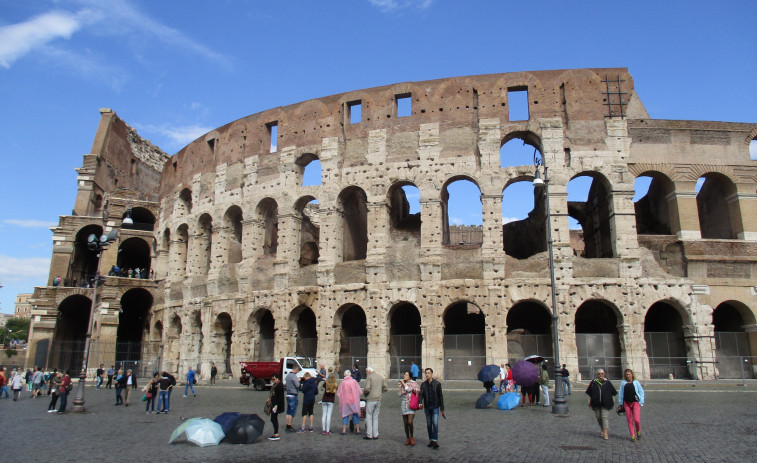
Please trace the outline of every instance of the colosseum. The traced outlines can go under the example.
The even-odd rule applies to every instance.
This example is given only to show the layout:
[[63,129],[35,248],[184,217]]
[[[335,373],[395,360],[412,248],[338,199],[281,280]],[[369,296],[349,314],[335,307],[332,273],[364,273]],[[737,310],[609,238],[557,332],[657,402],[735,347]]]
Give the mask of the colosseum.
[[[555,346],[574,378],[588,378],[601,366],[614,378],[627,366],[644,378],[712,379],[755,376],[751,353],[757,351],[757,161],[750,160],[749,145],[757,136],[757,124],[650,119],[625,67],[507,73],[402,83],[333,95],[252,114],[211,131],[170,156],[142,138],[110,109],[102,109],[91,152],[83,155],[73,212],[52,228],[54,247],[47,286],[35,287],[28,365],[81,369],[86,338],[91,331],[88,370],[91,376],[98,364],[130,364],[142,374],[161,368],[183,375],[191,365],[206,379],[213,361],[222,375],[238,376],[240,361],[271,360],[296,353],[334,368],[368,364],[387,377],[396,377],[414,361],[448,380],[474,377],[481,365],[516,360],[533,353],[552,360]],[[458,227],[449,215],[450,184],[470,181],[479,191],[465,207],[481,215],[480,226]],[[522,181],[528,188],[538,174],[549,181],[517,199],[533,208],[525,219],[504,223],[502,210],[510,188]],[[88,237],[99,238],[114,229],[119,234],[100,254],[88,248]],[[568,200],[568,184],[581,178],[589,182],[587,197]],[[514,161],[505,154],[508,145],[526,149],[526,161]],[[648,192],[633,202],[639,180],[646,179]]]

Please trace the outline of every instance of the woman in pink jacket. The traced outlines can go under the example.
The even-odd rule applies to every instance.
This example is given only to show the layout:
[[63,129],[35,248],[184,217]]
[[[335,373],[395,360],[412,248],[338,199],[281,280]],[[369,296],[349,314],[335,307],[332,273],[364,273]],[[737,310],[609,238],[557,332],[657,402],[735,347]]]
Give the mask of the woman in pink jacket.
[[337,390],[337,397],[339,398],[340,408],[343,424],[341,435],[345,435],[351,415],[357,434],[361,434],[359,427],[360,399],[362,391],[359,385],[352,377],[350,370],[344,371],[344,377]]

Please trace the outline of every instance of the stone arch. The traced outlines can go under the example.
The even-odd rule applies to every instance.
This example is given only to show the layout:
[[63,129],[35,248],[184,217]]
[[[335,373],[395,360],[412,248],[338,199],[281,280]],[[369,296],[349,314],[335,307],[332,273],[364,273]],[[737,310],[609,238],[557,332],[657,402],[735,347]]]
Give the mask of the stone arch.
[[190,366],[194,368],[199,375],[200,371],[200,365],[202,364],[205,340],[203,331],[202,310],[196,309],[189,314],[189,331],[183,336],[183,340],[186,351],[185,362],[180,364],[179,375],[185,374]]
[[132,229],[146,231],[153,231],[155,222],[156,221],[155,216],[149,209],[142,207],[132,207],[127,209],[122,216],[122,221],[129,213],[133,223],[130,225],[122,223],[121,228],[124,229]]
[[192,267],[197,275],[207,275],[211,265],[212,254],[213,226],[213,220],[211,214],[205,213],[198,218],[194,238],[196,242],[194,249],[194,253],[195,263]]
[[178,196],[176,204],[176,213],[177,217],[183,217],[192,213],[192,192],[189,188],[185,188],[181,190]]
[[321,219],[319,214],[320,210],[319,204],[317,200],[314,196],[307,195],[298,199],[294,206],[294,208],[300,219],[299,224],[299,262],[300,268],[318,263],[320,255],[320,229]]
[[236,205],[228,207],[224,215],[224,226],[227,231],[226,243],[227,247],[226,252],[226,261],[230,264],[235,264],[241,262],[243,258],[242,250],[243,220],[243,216],[242,209]]
[[64,298],[57,306],[57,317],[51,350],[50,363],[63,370],[70,369],[74,371],[81,371],[83,352],[88,326],[92,302],[90,298],[82,294],[75,294]]
[[367,342],[367,324],[366,313],[362,307],[353,303],[348,303],[343,305],[336,311],[334,327],[339,334],[335,337],[336,343],[336,349],[339,354],[339,363],[337,366],[338,372],[358,364],[362,374],[364,369],[367,364],[368,347]]
[[738,239],[738,233],[742,230],[742,220],[737,198],[737,188],[732,179],[722,173],[714,172],[708,172],[700,177],[705,179],[696,197],[702,239]]
[[661,172],[653,171],[641,172],[636,178],[637,182],[645,176],[651,179],[646,194],[634,203],[637,234],[642,235],[669,235],[673,233],[674,225],[678,222],[677,217],[673,217],[668,203],[672,200],[671,196],[675,191],[675,184],[668,176]]
[[175,235],[175,242],[172,244],[176,247],[175,256],[176,254],[174,272],[183,278],[185,276],[189,273],[188,262],[189,229],[187,223],[183,223],[177,227]]
[[446,379],[465,379],[476,377],[477,373],[486,363],[486,322],[485,315],[479,306],[467,300],[459,300],[448,305],[444,310],[442,316],[444,336],[444,370]]
[[341,227],[342,233],[342,261],[365,260],[367,253],[368,234],[367,231],[367,196],[364,190],[356,186],[350,186],[343,189],[340,193],[337,199],[337,206],[343,218]]
[[149,316],[153,303],[153,295],[144,288],[134,288],[124,292],[120,300],[119,322],[116,337],[116,356],[115,361],[122,364],[127,368],[136,368],[142,359],[143,345],[143,339],[149,339]]
[[151,251],[149,243],[144,239],[140,237],[132,237],[121,242],[119,246],[118,253],[117,264],[121,271],[121,276],[125,276],[137,278],[143,277],[145,278],[149,277],[151,262]]
[[265,198],[258,203],[256,209],[256,213],[263,226],[263,241],[262,245],[263,251],[263,255],[275,255],[277,251],[278,241],[278,205],[274,199],[270,198]]
[[690,378],[689,371],[688,358],[684,333],[684,325],[689,325],[691,320],[684,320],[684,315],[688,318],[686,313],[680,309],[677,304],[672,304],[667,301],[657,301],[649,307],[645,315],[644,328],[644,334],[646,345],[646,351],[649,362],[650,372],[650,379],[666,379],[672,374],[674,378]]
[[163,323],[159,320],[154,323],[153,328],[150,333],[150,341],[155,342],[162,342],[163,338]]
[[75,240],[73,244],[73,251],[69,263],[67,274],[64,280],[64,285],[69,286],[79,286],[86,285],[90,279],[95,275],[97,268],[97,253],[89,250],[88,245],[88,237],[93,234],[99,239],[103,232],[103,228],[101,225],[89,224],[79,229],[75,236]]
[[413,361],[422,370],[422,355],[423,339],[421,327],[422,323],[422,317],[418,308],[412,303],[403,301],[397,303],[388,311],[387,322],[389,337],[387,349],[390,357],[390,377],[401,378],[403,373],[409,370]]
[[226,312],[221,312],[216,317],[213,324],[213,338],[211,342],[214,345],[213,352],[217,353],[217,357],[209,359],[216,364],[219,372],[229,375],[232,373],[231,366],[231,359],[233,332],[233,325],[231,315]]
[[751,354],[757,350],[757,336],[755,336],[755,315],[745,303],[735,300],[728,300],[719,304],[713,312],[712,319],[715,341],[716,364],[719,378],[755,378],[755,373],[754,359]]
[[[304,153],[297,158],[295,162],[297,177],[297,184],[301,186],[306,186],[321,185],[322,183],[321,164],[318,155],[314,153]],[[319,173],[317,183],[314,178],[309,178],[314,176]]]
[[289,349],[294,355],[315,358],[317,353],[318,336],[317,327],[317,320],[315,314],[311,308],[305,305],[301,305],[292,310],[289,317],[289,322],[290,336],[294,341],[294,349]]
[[582,303],[576,311],[574,319],[579,372],[583,378],[594,378],[596,368],[603,368],[608,378],[617,379],[622,377],[622,353],[621,349],[619,327],[623,322],[622,314],[615,305],[606,300],[590,299]]
[[411,205],[407,197],[407,192],[404,187],[411,187],[418,191],[418,204],[420,199],[420,190],[413,182],[406,180],[400,180],[395,182],[389,187],[386,198],[387,203],[389,207],[389,220],[392,230],[405,230],[416,233],[420,233],[421,227],[421,211],[411,214]]
[[[470,176],[463,174],[452,176],[445,181],[441,189],[442,225],[442,236],[444,245],[471,245],[480,246],[483,242],[483,227],[478,225],[466,226],[454,226],[450,224],[449,209],[449,203],[450,199],[449,188],[454,182],[463,181],[471,182],[478,190],[481,194],[481,188],[477,180]],[[479,203],[477,211],[480,211],[481,223],[483,216],[483,207],[479,197]]]
[[271,311],[267,308],[263,307],[259,307],[252,312],[248,319],[248,328],[250,336],[253,340],[253,360],[258,361],[275,361],[274,356],[275,320]]
[[533,300],[524,300],[514,303],[507,312],[506,320],[507,332],[508,359],[511,364],[530,355],[539,355],[547,359],[553,359],[552,322],[551,313],[542,302]]
[[574,248],[574,252],[584,258],[606,258],[615,256],[614,221],[614,210],[612,194],[612,186],[604,175],[595,171],[591,172],[585,171],[572,176],[571,182],[579,177],[586,176],[592,178],[591,184],[586,201],[568,201],[568,212],[571,217],[578,221],[581,227],[581,242],[583,246],[582,251]]

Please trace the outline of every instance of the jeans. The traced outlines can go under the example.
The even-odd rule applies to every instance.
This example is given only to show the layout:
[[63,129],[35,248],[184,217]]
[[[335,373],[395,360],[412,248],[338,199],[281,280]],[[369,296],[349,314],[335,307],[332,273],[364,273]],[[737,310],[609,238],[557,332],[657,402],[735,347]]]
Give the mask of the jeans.
[[67,400],[68,392],[65,391],[65,388],[62,388],[60,392],[60,405],[58,410],[60,414],[61,413],[65,412],[65,411],[67,404]]
[[97,376],[96,379],[96,388],[99,389],[103,381],[102,377],[101,376]]
[[170,395],[168,390],[160,390],[159,393],[158,408],[158,412],[169,411],[169,401]]
[[345,427],[349,423],[351,417],[352,419],[353,424],[358,425],[359,423],[359,415],[358,413],[354,413],[351,415],[349,415],[342,418],[342,423]]
[[146,412],[151,411],[155,411],[156,394],[153,394],[152,397],[148,398],[146,401]]
[[565,395],[565,392],[567,388],[567,394],[570,395],[571,393],[571,385],[568,377],[564,377],[562,378],[563,384],[563,392]]
[[296,413],[298,405],[298,396],[294,396],[288,395],[286,397],[287,407],[286,414],[292,416],[296,416]]
[[187,382],[186,386],[185,387],[184,395],[186,396],[189,389],[191,389],[193,395],[195,394],[195,390],[192,382]]
[[116,391],[116,404],[120,404],[123,403],[122,392],[122,388],[118,386],[117,385],[115,389]]
[[173,387],[169,387],[167,391],[167,397],[165,400],[165,411],[169,411],[170,409],[170,398],[172,393]]
[[424,409],[426,417],[427,425],[428,436],[430,441],[438,441],[438,425],[440,408],[430,408],[426,407]]
[[370,401],[366,403],[366,417],[365,421],[366,429],[366,436],[371,438],[375,438],[379,436],[379,416],[381,404],[381,401]]
[[322,402],[322,430],[330,433],[330,427],[333,409],[334,409],[334,402]]
[[6,398],[10,397],[9,396],[8,391],[8,386],[3,386],[1,391],[0,389],[0,398],[2,395],[2,393],[4,393]]

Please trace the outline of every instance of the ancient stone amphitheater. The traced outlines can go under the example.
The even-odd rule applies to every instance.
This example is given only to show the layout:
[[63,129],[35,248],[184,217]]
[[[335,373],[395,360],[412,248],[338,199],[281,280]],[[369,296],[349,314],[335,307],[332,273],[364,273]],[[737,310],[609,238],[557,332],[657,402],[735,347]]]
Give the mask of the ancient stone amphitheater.
[[[750,160],[749,145],[757,136],[757,124],[650,119],[626,68],[505,73],[395,84],[319,98],[250,115],[213,130],[170,156],[140,137],[110,109],[104,109],[91,152],[84,155],[74,209],[53,228],[54,248],[48,286],[36,287],[28,364],[81,369],[84,342],[93,308],[89,372],[102,363],[131,365],[144,375],[159,368],[184,374],[191,365],[207,378],[213,361],[222,374],[238,376],[238,362],[298,354],[335,368],[369,364],[387,377],[396,377],[414,361],[445,379],[473,378],[481,365],[516,360],[532,353],[553,359],[553,322],[557,327],[560,360],[577,377],[587,378],[600,366],[616,377],[628,366],[643,378],[700,378],[754,376],[751,353],[757,349],[757,161]],[[518,199],[534,205],[527,218],[503,225],[502,203],[510,186],[535,179],[535,158],[541,179],[546,165],[549,183]],[[480,215],[481,226],[457,227],[449,215],[450,184],[471,181],[480,192],[465,206]],[[87,249],[87,237],[118,228],[120,236],[102,254],[103,285],[91,288],[99,258]],[[568,183],[582,178],[590,183],[587,197],[568,200]],[[556,306],[553,314],[547,226],[553,243]],[[527,151],[514,163],[504,148],[515,145]],[[632,201],[641,178],[650,185],[644,198]]]

